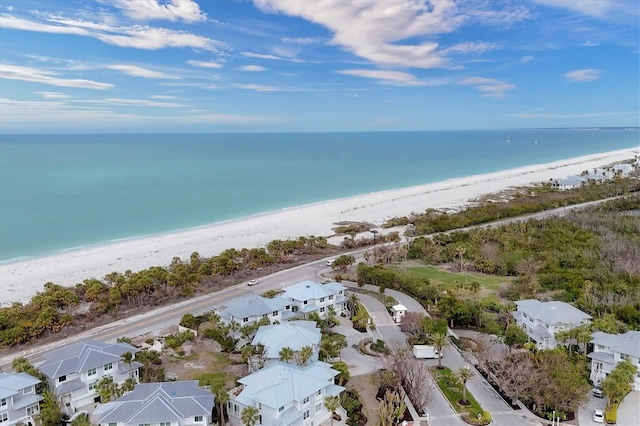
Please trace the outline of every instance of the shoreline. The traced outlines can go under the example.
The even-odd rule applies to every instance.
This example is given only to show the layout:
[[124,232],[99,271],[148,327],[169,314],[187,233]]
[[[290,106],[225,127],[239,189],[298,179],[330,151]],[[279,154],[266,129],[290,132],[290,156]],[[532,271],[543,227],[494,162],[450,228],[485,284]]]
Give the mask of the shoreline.
[[[455,209],[463,207],[479,196],[495,193],[514,187],[529,185],[580,174],[583,171],[631,159],[640,153],[640,147],[634,147],[484,174],[449,179],[437,182],[290,207],[182,230],[148,236],[127,238],[101,245],[83,247],[79,250],[69,249],[53,254],[0,262],[0,306],[7,306],[15,302],[27,303],[48,281],[68,287],[91,278],[101,279],[110,272],[138,271],[153,266],[167,266],[175,256],[186,260],[194,251],[205,257],[215,256],[225,250],[258,247],[277,239],[293,239],[303,236],[330,236],[335,223],[343,221],[368,222],[379,226],[390,218],[422,212],[428,209]],[[344,237],[336,237],[340,242]]]

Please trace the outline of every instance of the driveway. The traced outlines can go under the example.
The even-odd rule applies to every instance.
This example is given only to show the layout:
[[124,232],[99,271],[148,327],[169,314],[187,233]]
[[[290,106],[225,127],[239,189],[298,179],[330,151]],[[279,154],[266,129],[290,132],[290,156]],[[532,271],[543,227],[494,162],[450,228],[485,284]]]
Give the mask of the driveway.
[[[619,426],[638,426],[640,423],[640,391],[633,391],[627,395],[619,406],[617,424]],[[605,410],[607,402],[607,398],[598,398],[591,396],[589,401],[584,407],[580,407],[578,411],[578,420],[580,426],[600,426],[603,424],[593,422],[593,414],[595,409],[600,409]]]

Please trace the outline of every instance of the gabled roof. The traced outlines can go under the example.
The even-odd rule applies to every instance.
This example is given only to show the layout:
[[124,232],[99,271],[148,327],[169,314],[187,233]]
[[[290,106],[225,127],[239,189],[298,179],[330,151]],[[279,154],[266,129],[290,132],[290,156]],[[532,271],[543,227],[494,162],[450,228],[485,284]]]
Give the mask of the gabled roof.
[[333,385],[333,379],[339,372],[332,369],[329,364],[318,361],[306,366],[301,366],[279,363],[266,367],[237,381],[245,386],[235,399],[241,404],[254,406],[257,402],[274,409],[278,409],[294,401],[301,401],[322,389],[331,387],[332,392],[341,392],[345,388]]
[[610,348],[612,351],[628,355],[636,358],[640,358],[640,331],[629,331],[623,334],[610,334],[598,331],[592,334],[592,343],[595,345],[601,345]]
[[221,317],[230,320],[232,317],[241,319],[247,317],[260,316],[285,309],[284,308],[283,302],[278,299],[268,299],[255,294],[250,294],[227,301],[225,307],[220,314]]
[[298,351],[305,346],[317,346],[320,342],[321,336],[321,332],[315,321],[293,321],[275,325],[261,326],[256,333],[251,344],[253,345],[262,344],[267,350],[266,358],[271,359],[279,358],[279,352],[284,347],[289,347],[294,351]]
[[54,378],[73,373],[80,373],[92,368],[96,368],[109,363],[115,363],[119,361],[122,354],[130,351],[133,355],[141,350],[129,344],[120,342],[111,344],[93,340],[86,341],[78,342],[51,352],[47,354],[45,361],[38,366],[41,371],[49,377]]
[[150,423],[169,422],[180,422],[187,418],[195,416],[210,416],[215,401],[212,393],[198,387],[198,381],[180,381],[176,382],[148,383],[137,384],[133,391],[114,401],[98,406],[92,415],[92,417],[96,423],[121,423],[135,425]]
[[40,380],[24,372],[18,373],[0,373],[0,398],[7,398],[20,393],[24,389],[39,384]]
[[549,325],[563,325],[567,324],[577,326],[586,320],[590,320],[592,317],[584,312],[564,302],[556,301],[541,302],[534,299],[528,299],[515,302],[518,310],[525,313],[531,318],[540,320]]
[[334,282],[326,284],[321,284],[311,281],[303,281],[284,288],[285,292],[281,297],[286,299],[298,301],[303,301],[307,300],[318,299],[332,295],[337,295],[341,290],[345,290],[346,287],[338,283]]

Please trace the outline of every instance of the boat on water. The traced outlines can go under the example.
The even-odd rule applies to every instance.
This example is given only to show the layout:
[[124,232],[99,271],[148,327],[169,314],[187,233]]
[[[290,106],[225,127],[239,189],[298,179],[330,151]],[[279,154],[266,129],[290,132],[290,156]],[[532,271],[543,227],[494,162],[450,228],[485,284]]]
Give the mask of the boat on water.
[[509,143],[510,143],[510,139],[508,136],[506,142]]

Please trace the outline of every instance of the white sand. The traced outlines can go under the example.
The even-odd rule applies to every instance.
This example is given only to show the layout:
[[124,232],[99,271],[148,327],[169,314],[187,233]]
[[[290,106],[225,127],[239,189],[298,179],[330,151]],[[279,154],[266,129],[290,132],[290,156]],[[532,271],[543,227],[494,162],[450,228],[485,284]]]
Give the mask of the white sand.
[[153,266],[168,265],[175,255],[187,260],[193,251],[207,257],[215,255],[229,248],[247,248],[258,247],[276,239],[296,238],[300,236],[330,236],[335,223],[341,221],[364,221],[380,225],[389,218],[408,215],[413,212],[419,213],[429,208],[458,208],[478,196],[497,192],[513,187],[578,175],[583,171],[633,158],[640,153],[640,148],[632,148],[487,174],[454,179],[440,182],[302,206],[186,231],[121,242],[8,264],[0,265],[0,305],[5,306],[17,301],[25,303],[48,282],[68,286],[72,286],[88,278],[101,279],[110,272],[138,271]]

